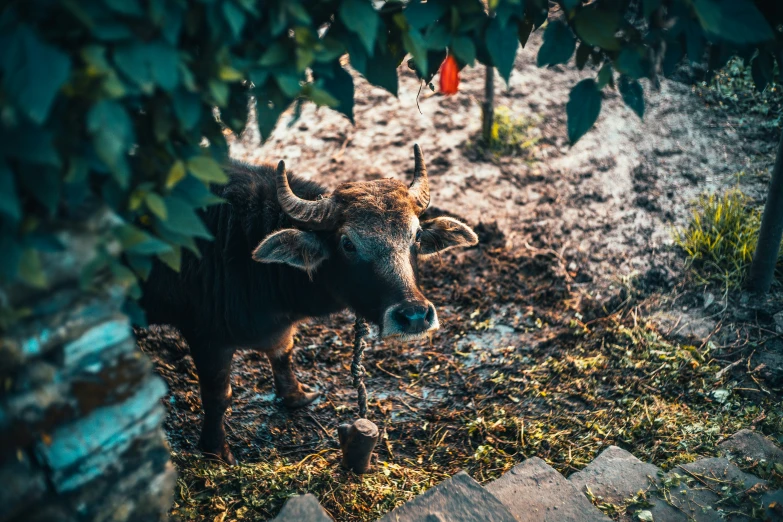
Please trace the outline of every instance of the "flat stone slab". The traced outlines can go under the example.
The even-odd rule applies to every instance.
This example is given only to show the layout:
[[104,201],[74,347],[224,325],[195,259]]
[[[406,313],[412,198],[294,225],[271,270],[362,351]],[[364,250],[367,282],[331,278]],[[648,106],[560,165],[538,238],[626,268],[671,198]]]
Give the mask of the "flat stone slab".
[[584,494],[558,472],[539,458],[533,457],[516,466],[498,479],[485,485],[485,489],[499,499],[509,510],[519,522],[607,522],[611,520],[593,506]]
[[774,490],[776,491],[771,491],[764,494],[761,499],[762,505],[765,510],[765,520],[772,522],[779,522],[783,521],[783,490]]
[[518,522],[509,511],[496,497],[483,488],[465,472],[461,472],[392,511],[382,518],[379,522]]
[[766,481],[745,473],[724,458],[709,458],[676,467],[666,475],[670,483],[675,474],[689,480],[687,485],[684,481],[678,485],[674,484],[669,487],[669,496],[671,503],[681,511],[697,522],[709,522],[720,520],[743,521],[752,519],[739,515],[728,517],[728,513],[735,513],[740,509],[728,498],[735,494],[742,496],[744,492],[753,492],[760,496],[766,491]]
[[646,492],[646,497],[652,506],[648,507],[632,508],[631,513],[622,514],[619,519],[628,521],[637,519],[634,513],[644,510],[649,511],[655,522],[684,522],[688,520],[686,516],[660,498],[656,493],[661,483],[658,467],[641,461],[628,452],[616,446],[610,446],[581,471],[571,475],[568,480],[581,492],[585,493],[588,487],[595,496],[602,497],[605,501],[621,506],[641,491]]
[[274,521],[283,522],[333,522],[333,520],[324,509],[314,495],[308,494],[298,496],[292,498],[287,501]]
[[759,433],[747,429],[743,429],[733,435],[718,445],[721,450],[739,459],[752,461],[756,462],[761,460],[765,460],[772,463],[778,462],[783,463],[783,451],[771,441]]

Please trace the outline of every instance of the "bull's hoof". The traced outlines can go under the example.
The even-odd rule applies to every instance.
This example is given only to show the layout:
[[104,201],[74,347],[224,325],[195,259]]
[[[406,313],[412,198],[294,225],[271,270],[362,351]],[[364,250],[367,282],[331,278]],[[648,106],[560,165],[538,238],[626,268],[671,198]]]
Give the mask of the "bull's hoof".
[[301,408],[308,405],[320,396],[319,391],[313,391],[308,385],[300,385],[300,389],[283,397],[282,400],[284,406],[290,409],[294,409]]
[[216,449],[209,449],[202,446],[201,450],[203,455],[208,459],[218,461],[232,466],[237,464],[236,459],[230,449],[228,444],[224,443],[223,446]]

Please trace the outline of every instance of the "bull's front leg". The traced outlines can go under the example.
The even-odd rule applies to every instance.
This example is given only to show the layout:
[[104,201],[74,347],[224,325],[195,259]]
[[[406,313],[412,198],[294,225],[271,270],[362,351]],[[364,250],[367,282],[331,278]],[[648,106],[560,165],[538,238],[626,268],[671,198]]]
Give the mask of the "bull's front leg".
[[285,333],[266,354],[270,361],[273,373],[276,393],[286,407],[291,408],[298,408],[308,405],[319,396],[318,392],[299,382],[295,374],[292,357],[293,347],[293,330]]
[[206,345],[196,346],[191,345],[191,353],[198,372],[204,416],[199,446],[205,455],[216,458],[233,465],[236,461],[227,443],[224,425],[224,415],[232,400],[231,375],[231,365],[234,349],[218,348]]

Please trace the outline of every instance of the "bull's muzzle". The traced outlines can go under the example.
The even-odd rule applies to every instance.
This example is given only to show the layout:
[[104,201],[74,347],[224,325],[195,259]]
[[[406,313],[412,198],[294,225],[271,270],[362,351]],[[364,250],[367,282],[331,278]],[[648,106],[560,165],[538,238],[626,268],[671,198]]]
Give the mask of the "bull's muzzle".
[[420,337],[429,332],[438,328],[439,324],[435,308],[429,301],[405,301],[389,308],[385,313],[381,333],[382,337],[390,337],[395,336],[406,340]]

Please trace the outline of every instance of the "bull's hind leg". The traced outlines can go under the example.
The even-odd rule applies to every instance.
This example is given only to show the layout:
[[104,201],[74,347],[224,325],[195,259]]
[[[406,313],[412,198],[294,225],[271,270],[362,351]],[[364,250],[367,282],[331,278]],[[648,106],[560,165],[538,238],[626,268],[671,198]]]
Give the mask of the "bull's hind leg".
[[205,455],[219,459],[229,464],[235,464],[236,461],[226,441],[226,435],[224,425],[224,413],[231,404],[232,392],[230,381],[231,377],[231,363],[234,351],[233,349],[191,345],[191,352],[198,372],[204,416],[199,446]]
[[311,390],[308,386],[301,384],[296,377],[292,358],[293,346],[293,330],[284,334],[272,349],[265,351],[272,367],[276,392],[286,407],[297,408],[308,405],[318,397],[319,393]]

